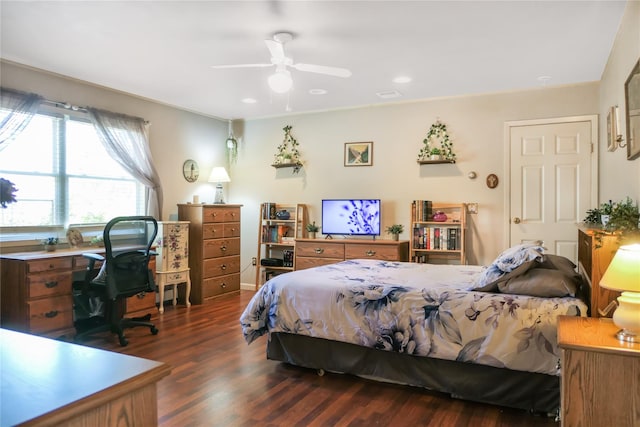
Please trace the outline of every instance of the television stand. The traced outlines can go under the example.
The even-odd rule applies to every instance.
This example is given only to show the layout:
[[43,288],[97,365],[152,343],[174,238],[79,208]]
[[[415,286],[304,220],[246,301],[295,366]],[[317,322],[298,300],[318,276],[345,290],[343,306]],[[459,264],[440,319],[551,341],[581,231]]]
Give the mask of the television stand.
[[295,245],[296,249],[295,254],[295,270],[301,270],[307,268],[330,264],[352,259],[371,259],[389,261],[403,261],[405,262],[409,260],[409,241],[378,240],[374,242],[368,239],[321,240],[311,239],[295,239]]

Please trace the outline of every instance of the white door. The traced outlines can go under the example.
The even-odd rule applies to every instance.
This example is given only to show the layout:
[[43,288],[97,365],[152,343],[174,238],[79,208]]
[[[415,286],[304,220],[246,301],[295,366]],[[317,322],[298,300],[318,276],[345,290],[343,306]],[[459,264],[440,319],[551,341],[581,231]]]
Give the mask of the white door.
[[508,123],[510,160],[510,244],[540,240],[549,253],[565,256],[577,264],[577,223],[581,222],[587,210],[597,204],[597,115],[544,121]]

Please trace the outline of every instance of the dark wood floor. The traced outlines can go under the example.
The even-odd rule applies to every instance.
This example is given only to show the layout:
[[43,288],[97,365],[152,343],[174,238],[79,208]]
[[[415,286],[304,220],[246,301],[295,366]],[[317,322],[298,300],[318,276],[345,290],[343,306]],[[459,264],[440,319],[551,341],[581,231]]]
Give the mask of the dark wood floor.
[[532,415],[527,412],[453,399],[441,394],[417,388],[374,382],[347,375],[327,374],[321,378],[314,371],[267,360],[265,356],[266,336],[248,346],[242,336],[238,319],[253,293],[248,290],[188,308],[167,306],[163,315],[155,314],[152,319],[161,332],[153,337],[145,327],[127,331],[130,345],[120,348],[116,338],[107,334],[85,342],[86,345],[165,362],[172,366],[172,374],[158,383],[159,426],[369,426],[560,426],[550,418]]

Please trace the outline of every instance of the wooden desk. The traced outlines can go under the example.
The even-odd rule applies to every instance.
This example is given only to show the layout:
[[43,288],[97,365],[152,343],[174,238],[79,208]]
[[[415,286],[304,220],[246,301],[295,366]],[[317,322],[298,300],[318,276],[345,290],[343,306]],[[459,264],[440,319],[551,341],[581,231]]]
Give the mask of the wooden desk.
[[[72,283],[76,274],[82,275],[89,261],[81,255],[88,252],[104,254],[104,248],[88,248],[60,249],[53,252],[38,251],[6,254],[0,255],[0,327],[51,337],[71,336],[75,335],[73,320],[73,302]],[[127,316],[139,316],[156,311],[155,292],[139,294],[127,299]],[[155,259],[151,258],[150,269],[155,270]]]
[[149,426],[158,425],[156,382],[171,373],[169,365],[159,362],[6,330],[0,328],[0,358],[2,365],[0,372],[0,427],[11,426],[41,426],[50,425],[81,426],[96,426],[130,425]]
[[558,343],[561,350],[561,418],[562,426],[571,426],[596,427],[600,426],[633,427],[640,426],[640,344],[620,342],[614,336],[619,329],[610,319],[560,316],[558,323]]

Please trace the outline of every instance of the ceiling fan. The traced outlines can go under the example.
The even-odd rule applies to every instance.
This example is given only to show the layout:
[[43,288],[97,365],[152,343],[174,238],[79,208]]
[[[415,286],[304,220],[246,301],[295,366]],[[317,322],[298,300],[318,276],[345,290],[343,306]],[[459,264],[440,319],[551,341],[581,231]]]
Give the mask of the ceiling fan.
[[293,81],[288,67],[301,71],[328,75],[345,78],[350,77],[352,73],[348,69],[319,65],[300,63],[293,63],[293,60],[285,55],[284,45],[293,39],[292,34],[285,32],[281,32],[273,35],[273,40],[266,39],[265,43],[271,54],[271,63],[224,65],[215,65],[211,67],[216,69],[233,68],[243,68],[276,67],[274,74],[270,75],[268,79],[268,83],[271,89],[277,93],[285,93],[289,91],[293,85]]

